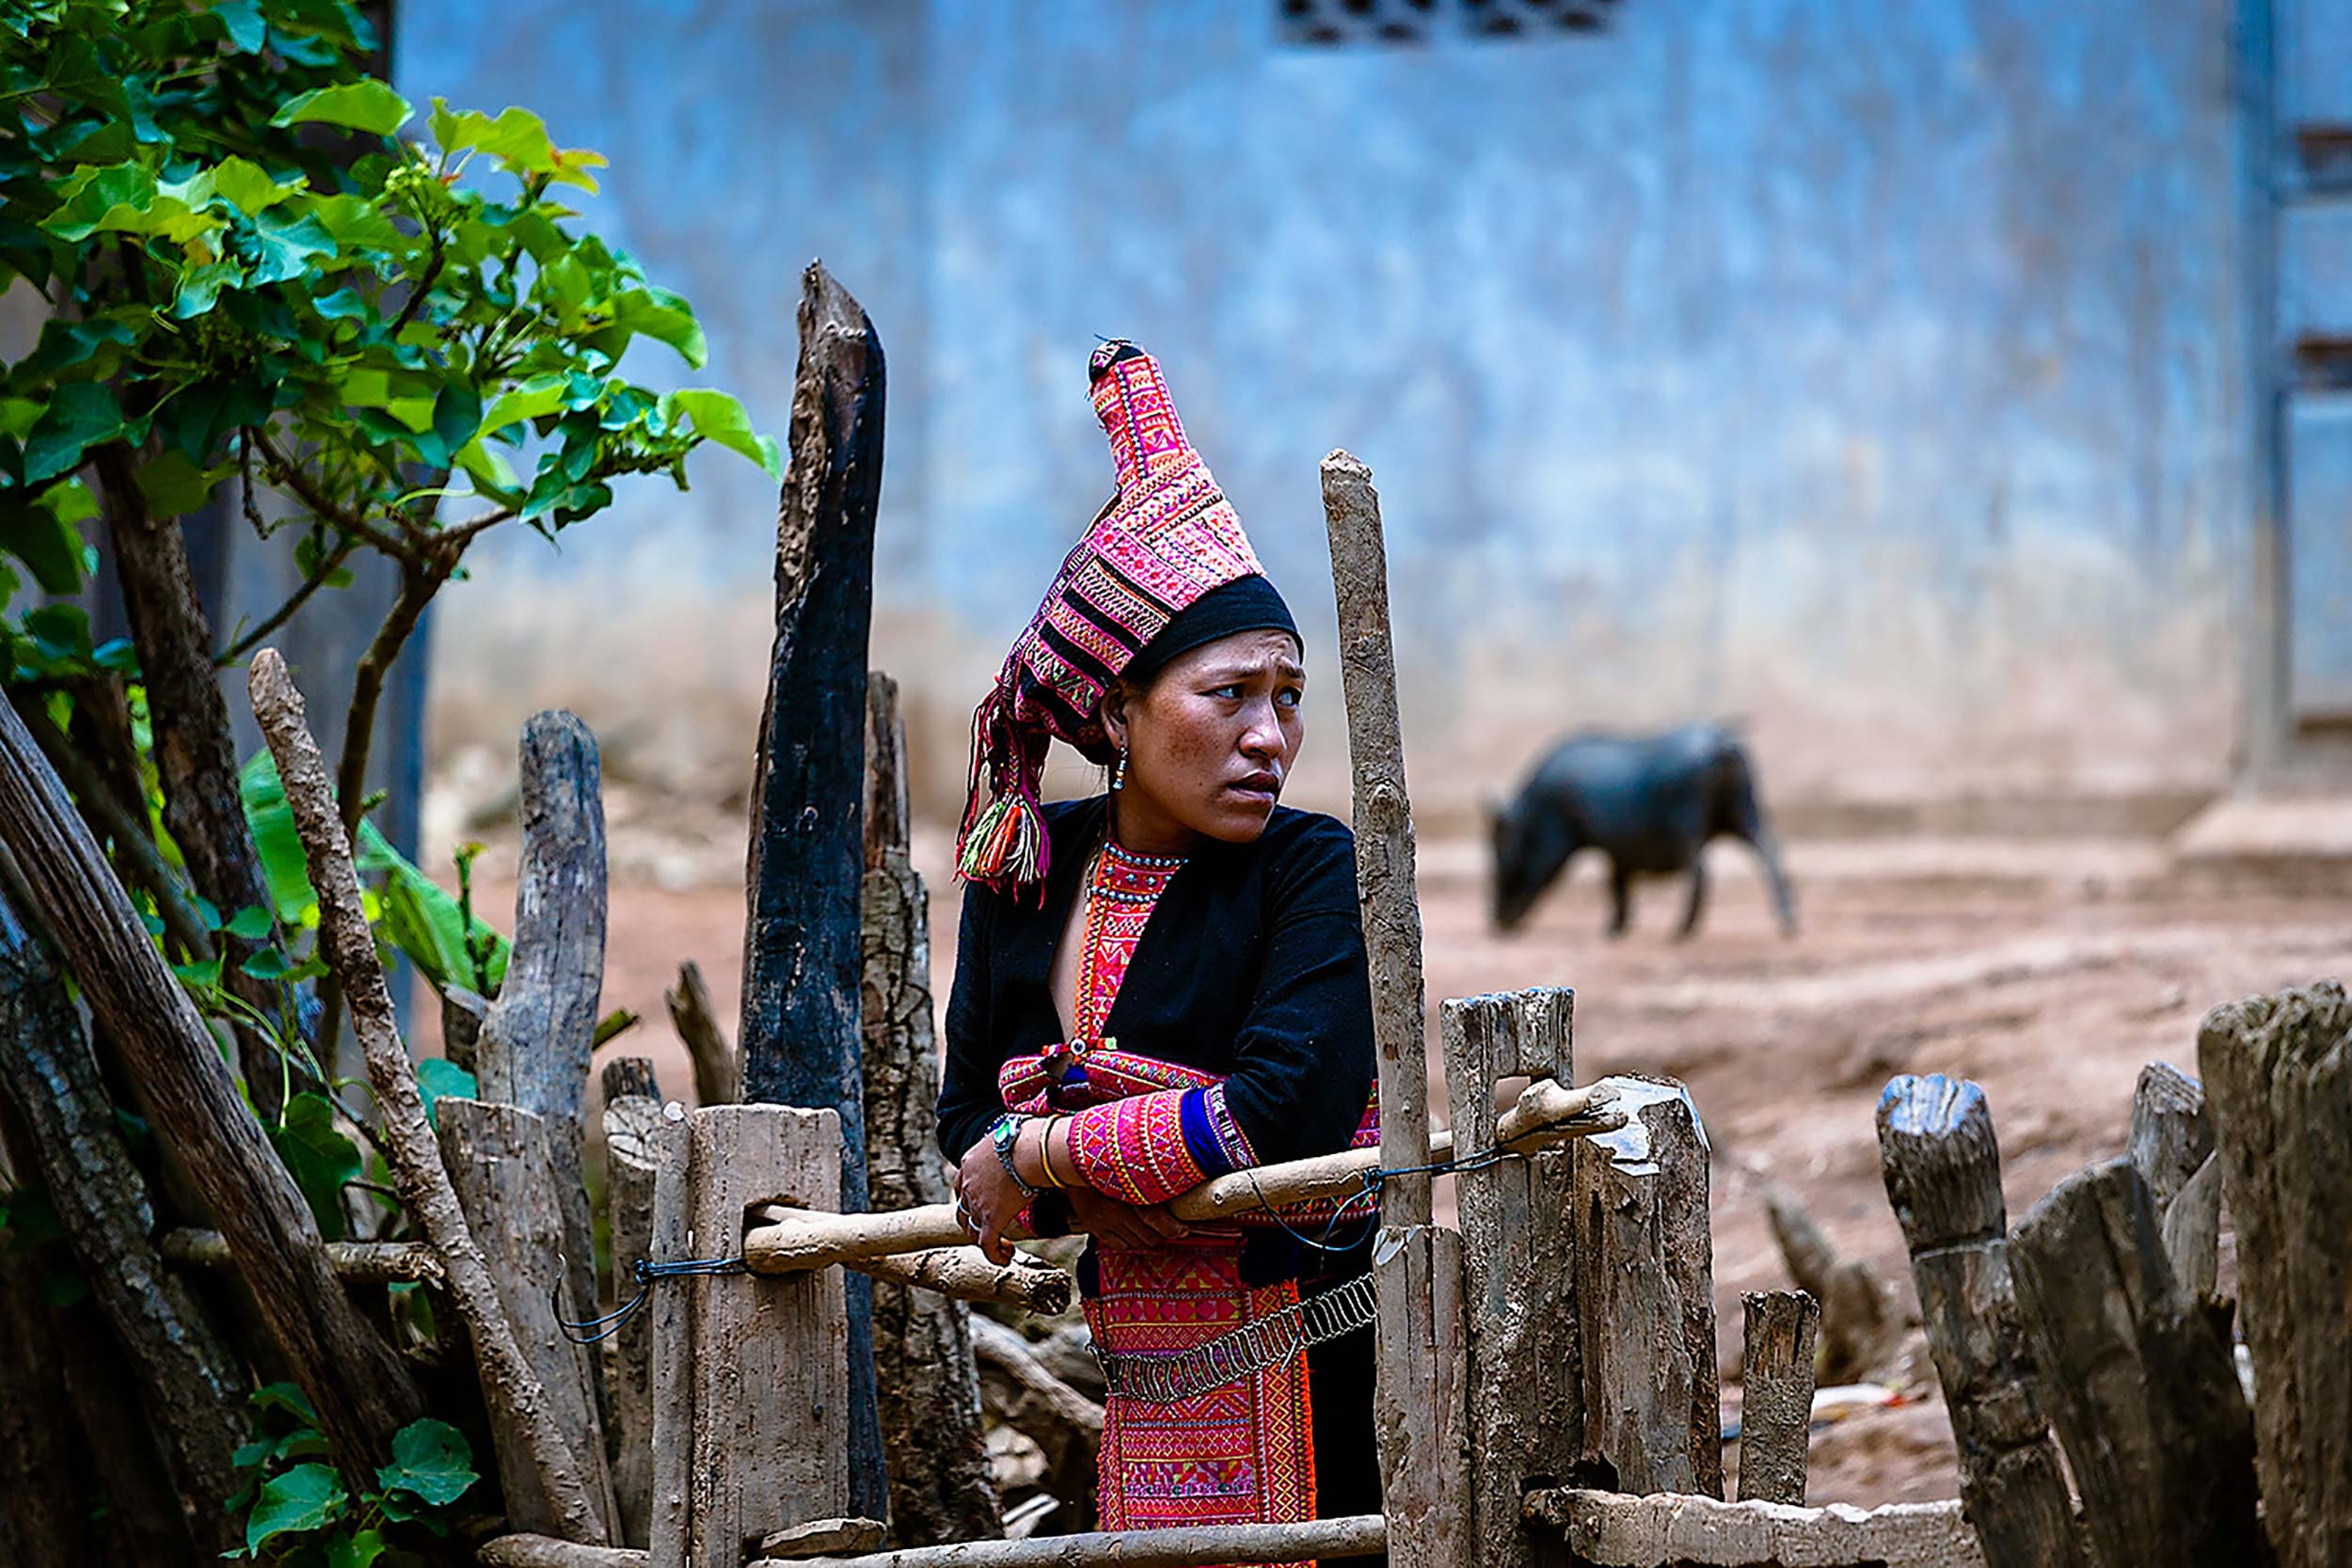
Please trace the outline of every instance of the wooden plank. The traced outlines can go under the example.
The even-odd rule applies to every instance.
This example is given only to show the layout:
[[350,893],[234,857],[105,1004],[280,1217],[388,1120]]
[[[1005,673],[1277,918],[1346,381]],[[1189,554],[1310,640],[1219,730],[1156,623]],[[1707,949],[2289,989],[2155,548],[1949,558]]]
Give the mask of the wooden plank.
[[1738,1498],[1802,1507],[1804,1501],[1809,1449],[1811,1403],[1815,1387],[1814,1357],[1820,1308],[1815,1297],[1800,1290],[1743,1292],[1743,1347]]
[[[1560,1287],[1574,1276],[1571,1155],[1563,1148],[1457,1174],[1456,1196],[1466,1272],[1472,1522],[1480,1564],[1522,1566],[1532,1560],[1532,1545],[1520,1519],[1520,1496],[1529,1478],[1565,1479],[1582,1431],[1581,1388],[1573,1293]],[[1440,1010],[1451,1126],[1457,1148],[1493,1148],[1499,1132],[1494,1086],[1500,1079],[1518,1075],[1565,1084],[1572,1079],[1572,991],[1549,989],[1446,1001]]]
[[423,1412],[419,1394],[390,1348],[337,1285],[312,1212],[261,1129],[189,994],[171,973],[66,793],[9,704],[0,703],[0,838],[19,867],[29,904],[56,942],[86,1002],[140,1091],[168,1162],[186,1173],[214,1222],[229,1240],[262,1324],[310,1402],[348,1479],[360,1485],[389,1454],[392,1433]]
[[1630,1075],[1608,1080],[1621,1088],[1632,1117],[1625,1129],[1574,1146],[1575,1284],[1584,1423],[1579,1464],[1584,1474],[1613,1478],[1614,1489],[1634,1493],[1673,1492],[1721,1497],[1722,1481],[1719,1402],[1715,1360],[1706,1143],[1685,1088],[1674,1080]]
[[2018,1317],[2009,1259],[1997,1144],[1984,1093],[1975,1083],[1934,1075],[1899,1075],[1883,1090],[1876,1115],[1883,1180],[1909,1252],[1927,1337],[1959,1446],[1963,1504],[1992,1568],[2070,1568],[2084,1561],[2084,1547],[2046,1417],[2035,1352]]
[[[1344,451],[1333,451],[1321,463],[1321,476],[1338,610],[1339,641],[1354,783],[1353,815],[1359,895],[1369,964],[1380,1106],[1380,1164],[1392,1170],[1420,1164],[1429,1141],[1422,928],[1415,884],[1415,845],[1397,706],[1385,553],[1378,500],[1368,467]],[[1431,1180],[1424,1175],[1391,1179],[1382,1185],[1381,1222],[1386,1227],[1426,1226],[1432,1219]]]
[[[749,1545],[772,1531],[811,1519],[851,1515],[847,1328],[841,1274],[827,1271],[788,1276],[704,1275],[688,1281],[694,1377],[690,1560],[697,1568],[737,1564]],[[699,1110],[691,1117],[690,1210],[696,1257],[736,1257],[750,1206],[780,1199],[826,1208],[838,1199],[840,1132],[833,1111],[742,1104]]]
[[[946,1203],[952,1195],[936,1139],[940,1072],[931,989],[927,894],[910,860],[904,732],[895,681],[878,671],[869,674],[863,921],[862,1064],[869,1204],[884,1211]],[[876,1280],[872,1305],[878,1413],[888,1466],[890,1522],[896,1544],[906,1546],[999,1536],[1004,1526],[985,1441],[969,1310],[956,1293],[919,1289],[912,1280]],[[959,1247],[925,1253],[933,1284],[1018,1286],[1050,1279],[1039,1269],[998,1270],[975,1249]]]
[[1392,1563],[1443,1565],[1468,1564],[1475,1559],[1470,1486],[1467,1349],[1462,1293],[1462,1240],[1459,1232],[1432,1226],[1381,1228],[1375,1239],[1373,1270],[1375,1294],[1376,1379],[1375,1411],[1383,1475],[1383,1511],[1390,1526],[1389,1551]]
[[1983,1568],[1985,1560],[1957,1503],[1895,1504],[1866,1511],[1847,1505],[1804,1508],[1750,1500],[1735,1502],[1678,1495],[1635,1497],[1601,1491],[1563,1489],[1533,1492],[1525,1501],[1530,1522],[1563,1533],[1575,1560],[1598,1568]]
[[[884,1552],[863,1556],[798,1560],[793,1568],[1207,1568],[1229,1562],[1289,1563],[1378,1555],[1388,1545],[1389,1528],[1377,1514],[1279,1524],[1178,1526],[1152,1529],[1034,1537],[1018,1541],[987,1541]],[[755,1560],[748,1568],[779,1568],[771,1560]]]
[[2282,1568],[2312,1568],[2352,1561],[2352,1443],[2345,1439],[2345,1413],[2352,1405],[2352,1297],[2344,1242],[2352,1203],[2352,1004],[2340,983],[2325,983],[2216,1008],[2200,1027],[2199,1062],[2213,1110],[2238,1249],[2245,1338],[2254,1362],[2258,1468],[2266,1526]]
[[2264,1544],[2257,1520],[2252,1424],[2226,1344],[2201,1308],[2174,1280],[2162,1249],[2153,1199],[2134,1161],[2125,1158],[2091,1167],[2059,1182],[2015,1227],[2008,1245],[2019,1303],[2043,1368],[2054,1424],[2083,1502],[2082,1516],[2092,1560],[2106,1568],[2190,1568],[2194,1565],[2261,1560]]
[[[788,436],[790,455],[776,522],[775,628],[755,765],[740,1030],[741,1095],[748,1101],[834,1110],[841,1141],[837,1190],[824,1208],[869,1209],[860,1050],[863,763],[875,519],[882,471],[885,371],[882,343],[866,312],[818,263],[804,270],[799,311],[800,347]],[[889,1507],[874,1378],[869,1283],[861,1277],[848,1282],[849,1429],[854,1504],[833,1512],[882,1517]]]
[[[652,1359],[651,1503],[647,1528],[650,1568],[687,1568],[691,1540],[691,1484],[695,1426],[696,1342],[689,1280],[674,1277],[656,1282],[646,1307]],[[648,1147],[656,1176],[650,1255],[659,1261],[678,1261],[695,1257],[691,1188],[691,1134],[682,1111],[669,1106]]]
[[[571,1343],[560,1325],[594,1315],[580,1307],[560,1253],[564,1241],[559,1168],[546,1119],[516,1105],[446,1097],[437,1101],[435,1118],[442,1158],[469,1227],[490,1270],[506,1318],[547,1398],[548,1408],[602,1516],[608,1537],[617,1536],[618,1526],[587,1347]],[[517,1423],[507,1387],[492,1381],[483,1390],[491,1413],[500,1476],[511,1520],[537,1533],[566,1534],[558,1501],[548,1494]]]
[[[636,1265],[653,1257],[658,1140],[665,1120],[660,1101],[644,1094],[612,1095],[617,1080],[609,1067],[604,1081],[609,1098],[602,1112],[612,1298],[616,1306],[630,1301],[642,1288],[675,1291],[675,1286],[640,1287]],[[624,1322],[606,1342],[612,1356],[610,1451],[612,1486],[621,1521],[620,1541],[634,1546],[647,1544],[652,1502],[653,1357],[652,1315],[643,1309]],[[649,1062],[641,1085],[653,1088]],[[619,1078],[617,1086],[632,1086],[632,1075]]]
[[571,713],[548,709],[527,720],[519,741],[522,844],[512,953],[498,997],[490,1005],[474,1046],[480,1099],[514,1103],[542,1118],[553,1160],[569,1286],[574,1301],[593,1305],[597,1298],[592,1223],[583,1180],[584,1107],[604,965],[607,904],[605,839],[597,745],[586,725]]
[[823,1556],[863,1555],[882,1548],[888,1533],[882,1522],[862,1518],[817,1520],[771,1534],[761,1542],[756,1554],[763,1559],[790,1560]]

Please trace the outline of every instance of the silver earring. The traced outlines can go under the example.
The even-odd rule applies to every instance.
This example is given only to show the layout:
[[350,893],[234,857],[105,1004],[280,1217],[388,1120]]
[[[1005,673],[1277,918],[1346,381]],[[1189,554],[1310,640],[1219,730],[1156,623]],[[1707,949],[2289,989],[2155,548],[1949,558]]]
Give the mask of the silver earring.
[[1110,791],[1117,792],[1123,790],[1123,780],[1127,758],[1127,750],[1122,745],[1115,761],[1109,784]]

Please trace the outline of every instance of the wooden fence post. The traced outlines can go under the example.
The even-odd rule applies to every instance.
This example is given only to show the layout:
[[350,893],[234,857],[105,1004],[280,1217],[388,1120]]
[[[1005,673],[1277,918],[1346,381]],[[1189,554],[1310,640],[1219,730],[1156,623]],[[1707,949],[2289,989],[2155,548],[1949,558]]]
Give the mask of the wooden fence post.
[[[656,1282],[644,1311],[650,1322],[652,1414],[650,1434],[651,1501],[648,1518],[648,1568],[687,1568],[691,1542],[691,1479],[694,1458],[696,1363],[695,1317],[687,1278],[674,1277]],[[668,1105],[649,1145],[655,1182],[649,1256],[659,1261],[673,1262],[693,1258],[691,1132],[682,1108]]]
[[542,1117],[553,1160],[569,1284],[576,1301],[593,1306],[596,1299],[592,1226],[581,1173],[586,1090],[603,978],[607,905],[605,838],[597,747],[585,723],[568,712],[548,709],[525,721],[519,744],[523,851],[518,878],[513,954],[499,996],[488,1008],[475,1045],[475,1069],[484,1101],[511,1102]]
[[[545,1118],[516,1105],[445,1097],[434,1108],[440,1152],[469,1229],[488,1264],[501,1305],[520,1348],[545,1391],[550,1413],[574,1458],[609,1537],[617,1539],[619,1523],[608,1470],[589,1349],[570,1342],[560,1324],[593,1317],[593,1305],[580,1307],[560,1249],[566,1244],[561,1194],[564,1180]],[[485,1377],[483,1392],[492,1414],[500,1475],[510,1515],[518,1528],[560,1536],[566,1528],[556,1500],[548,1495],[532,1456],[519,1440],[510,1403],[513,1391]]]
[[2009,1247],[2022,1313],[2036,1345],[2056,1427],[2084,1504],[2082,1519],[2093,1558],[2106,1568],[2193,1568],[2205,1564],[2259,1562],[2264,1553],[2256,1512],[2252,1424],[2226,1346],[2207,1314],[2175,1283],[2162,1249],[2154,1205],[2134,1162],[2117,1159],[2063,1180],[2017,1225]]
[[1989,1568],[2070,1568],[2084,1562],[2083,1544],[2042,1401],[2035,1353],[2019,1320],[2010,1275],[1997,1145],[1983,1091],[1974,1083],[1937,1075],[1899,1075],[1883,1090],[1876,1115],[1883,1180],[1909,1252],[1928,1339],[1959,1447],[1963,1505],[1981,1542]]
[[[898,1210],[949,1201],[952,1195],[935,1135],[939,1070],[931,993],[927,893],[910,860],[905,735],[895,681],[878,671],[869,675],[864,895],[863,1070],[870,1203],[880,1210]],[[889,1466],[890,1531],[897,1545],[916,1546],[1000,1536],[1003,1522],[985,1444],[969,1309],[963,1302],[902,1284],[878,1281],[871,1287],[879,1414]]]
[[[876,510],[882,478],[885,375],[882,343],[863,307],[814,261],[803,273],[799,322],[801,342],[789,427],[790,454],[777,517],[775,631],[755,766],[739,1060],[744,1101],[833,1109],[837,1114],[839,1179],[830,1206],[856,1212],[868,1208],[860,1047],[863,752]],[[887,1487],[876,1405],[868,1282],[860,1275],[848,1282],[851,1478],[859,1513],[880,1518],[887,1510]]]
[[[648,1059],[623,1056],[606,1064],[603,1075],[605,1101],[602,1114],[612,1295],[616,1307],[632,1299],[640,1289],[635,1265],[652,1256],[657,1165],[656,1146],[664,1114]],[[633,1547],[647,1544],[652,1486],[652,1370],[651,1314],[642,1310],[621,1324],[608,1342],[612,1349],[609,1450],[612,1461],[612,1481],[622,1527],[619,1539]]]
[[1674,1492],[1721,1497],[1723,1485],[1708,1200],[1708,1145],[1685,1087],[1672,1079],[1612,1076],[1630,1121],[1617,1132],[1596,1135],[1574,1144],[1575,1281],[1584,1420],[1580,1469],[1613,1480],[1611,1489],[1632,1493]]
[[1814,1354],[1821,1307],[1812,1295],[1801,1291],[1744,1292],[1742,1381],[1738,1498],[1797,1506],[1804,1504],[1809,1454],[1811,1403],[1815,1388]]
[[[1520,1516],[1524,1487],[1565,1483],[1582,1431],[1581,1387],[1573,1291],[1564,1288],[1574,1276],[1571,1154],[1564,1148],[1456,1175],[1456,1196],[1464,1254],[1473,1537],[1482,1568],[1525,1568],[1534,1551]],[[1496,1083],[1513,1075],[1572,1084],[1572,991],[1549,988],[1445,1002],[1440,1010],[1451,1125],[1458,1151],[1485,1150],[1497,1143]]]
[[[1337,602],[1343,692],[1348,716],[1359,897],[1368,956],[1380,1106],[1380,1158],[1383,1167],[1405,1170],[1429,1163],[1425,1015],[1420,917],[1415,893],[1413,832],[1397,708],[1385,556],[1377,498],[1366,465],[1337,450],[1323,459],[1321,475]],[[1416,1174],[1384,1180],[1374,1268],[1377,1317],[1375,1407],[1391,1559],[1404,1568],[1467,1563],[1471,1555],[1459,1234],[1433,1227],[1431,1179]]]
[[2327,983],[2216,1008],[2200,1028],[2199,1063],[2217,1119],[2219,1148],[2236,1232],[2245,1335],[2255,1366],[2257,1457],[2266,1528],[2282,1568],[2312,1568],[2352,1561],[2352,1447],[2344,1431],[2352,1402],[2352,1288],[2344,1243],[2352,1202],[2352,1005],[2341,984]]
[[2213,1121],[2202,1085],[2166,1062],[2144,1066],[2136,1087],[2128,1155],[2149,1188],[2174,1279],[2198,1302],[2214,1295],[2217,1280],[2217,1243],[2223,1182]]
[[[689,1560],[693,1568],[733,1568],[767,1534],[792,1525],[850,1514],[849,1357],[842,1271],[828,1269],[791,1276],[715,1275],[688,1280],[693,1382]],[[826,1211],[838,1206],[840,1132],[834,1112],[760,1104],[700,1109],[690,1119],[689,1210],[694,1257],[739,1257],[747,1212],[754,1205],[778,1201]]]

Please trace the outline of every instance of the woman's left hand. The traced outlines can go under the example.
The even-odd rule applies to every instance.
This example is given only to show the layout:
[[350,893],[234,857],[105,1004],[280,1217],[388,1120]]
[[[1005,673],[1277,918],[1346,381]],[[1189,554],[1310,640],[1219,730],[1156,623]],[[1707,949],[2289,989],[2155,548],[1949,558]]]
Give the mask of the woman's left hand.
[[1001,1267],[1010,1262],[1014,1249],[1002,1233],[1016,1222],[1029,1201],[1008,1175],[990,1137],[984,1134],[969,1148],[959,1164],[954,1181],[959,1215],[991,1261]]

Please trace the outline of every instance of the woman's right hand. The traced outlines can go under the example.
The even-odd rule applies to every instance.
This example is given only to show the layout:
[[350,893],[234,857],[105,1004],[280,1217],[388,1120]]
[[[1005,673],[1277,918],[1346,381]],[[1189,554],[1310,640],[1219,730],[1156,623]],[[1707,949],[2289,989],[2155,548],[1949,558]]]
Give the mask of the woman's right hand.
[[1189,1227],[1165,1205],[1133,1206],[1087,1188],[1072,1187],[1066,1193],[1075,1228],[1089,1232],[1104,1244],[1131,1250],[1148,1250],[1190,1234]]

